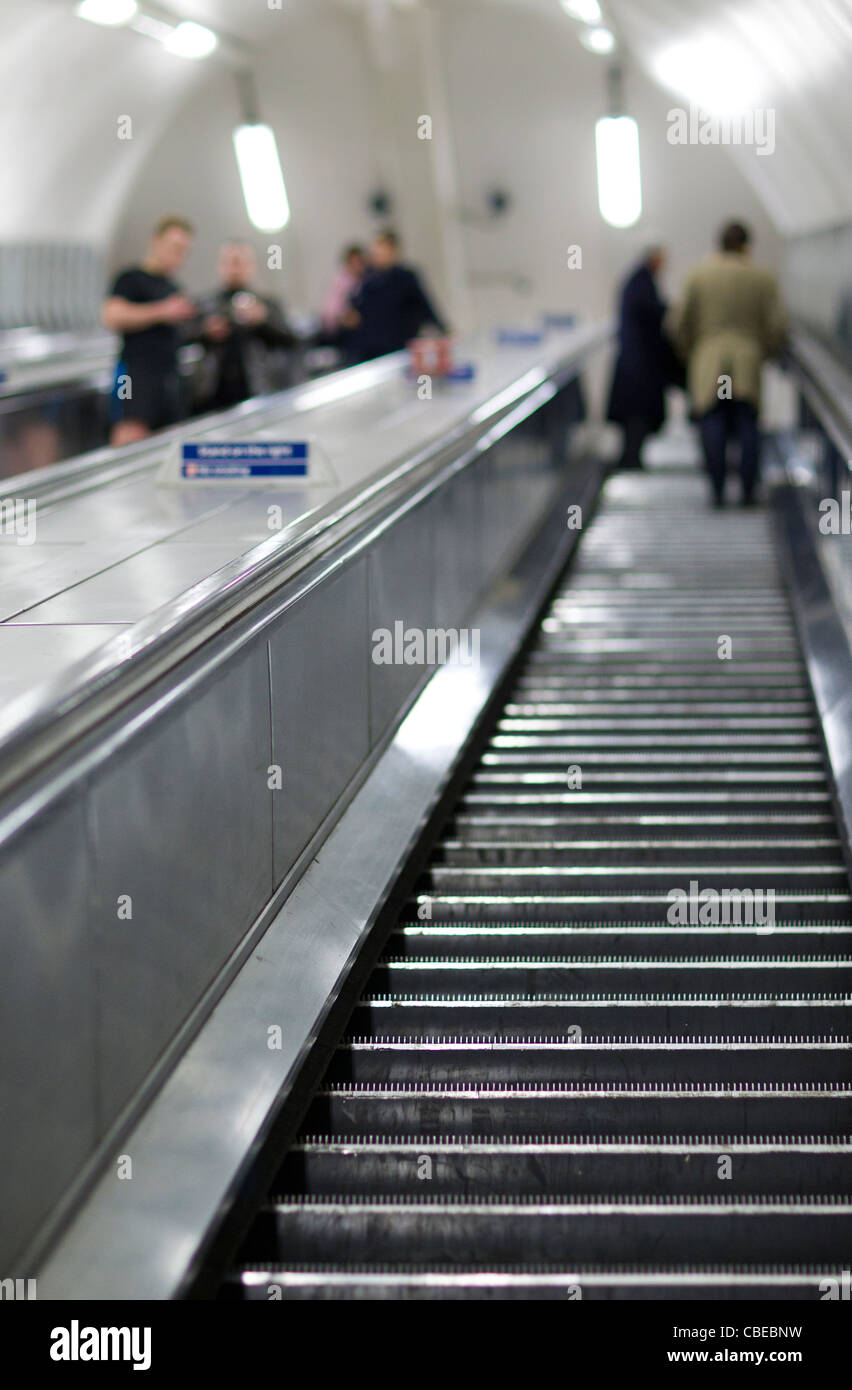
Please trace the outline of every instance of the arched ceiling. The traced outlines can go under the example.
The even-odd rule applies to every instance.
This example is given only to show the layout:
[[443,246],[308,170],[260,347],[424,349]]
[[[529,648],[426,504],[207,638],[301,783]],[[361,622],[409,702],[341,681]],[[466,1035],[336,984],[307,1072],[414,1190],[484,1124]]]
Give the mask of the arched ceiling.
[[[175,57],[139,35],[83,23],[73,14],[73,0],[4,0],[0,12],[0,80],[4,94],[0,131],[4,154],[0,176],[0,237],[62,235],[105,242],[146,155],[199,86],[209,80],[216,60],[194,63]],[[852,90],[846,76],[852,68],[852,0],[724,0],[711,6],[704,0],[601,0],[606,19],[613,24],[627,58],[673,96],[672,104],[700,101],[726,84],[750,104],[776,112],[775,153],[760,158],[751,148],[729,150],[783,234],[794,234],[852,219]],[[281,0],[281,9],[242,0],[174,0],[170,7],[182,18],[195,19],[254,48],[267,64],[276,47],[289,45],[300,25],[318,25],[331,10],[370,16],[380,28],[383,7],[405,10],[426,2],[438,13],[463,6],[480,11],[484,25],[494,8],[511,5],[528,9],[538,22],[553,25],[554,42],[576,45],[576,25],[563,13],[558,0]],[[115,122],[123,114],[133,115],[133,141],[118,142]]]

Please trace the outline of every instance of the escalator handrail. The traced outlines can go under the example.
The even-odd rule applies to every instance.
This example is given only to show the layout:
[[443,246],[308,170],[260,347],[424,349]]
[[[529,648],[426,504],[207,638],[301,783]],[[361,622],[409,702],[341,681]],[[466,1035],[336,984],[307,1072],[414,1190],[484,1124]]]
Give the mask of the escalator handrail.
[[831,343],[807,321],[797,318],[791,331],[788,347],[788,359],[803,397],[829,438],[844,460],[848,471],[852,473],[852,368],[849,361],[841,358],[837,344]]
[[[0,717],[0,796],[23,783],[162,677],[171,676],[178,682],[177,668],[218,634],[281,589],[314,562],[334,551],[335,555],[371,526],[381,525],[400,508],[410,507],[431,489],[448,468],[465,467],[524,414],[538,409],[544,397],[575,376],[587,359],[611,339],[613,326],[606,322],[581,329],[552,352],[549,363],[528,369],[512,384],[472,410],[450,433],[397,459],[372,478],[349,489],[289,532],[273,535],[86,656],[58,680],[16,700]],[[281,413],[281,395],[204,421],[204,431],[235,423],[258,425],[265,409]],[[371,381],[398,374],[402,353],[365,366],[377,370]],[[197,423],[174,432],[178,438],[200,437]],[[133,465],[151,467],[151,445],[145,444],[145,465],[137,455]],[[157,455],[162,458],[163,436],[158,436]],[[313,387],[329,389],[326,378]],[[116,462],[115,451],[101,462]]]

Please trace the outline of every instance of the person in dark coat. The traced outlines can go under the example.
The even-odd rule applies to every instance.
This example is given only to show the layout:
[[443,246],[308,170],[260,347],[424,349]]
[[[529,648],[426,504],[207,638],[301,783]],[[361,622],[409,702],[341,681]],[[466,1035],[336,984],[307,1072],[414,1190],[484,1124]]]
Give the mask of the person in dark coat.
[[282,306],[277,299],[263,296],[253,288],[257,267],[256,253],[250,243],[232,239],[221,246],[218,264],[220,286],[199,303],[200,312],[192,336],[204,346],[204,357],[197,373],[195,392],[197,413],[224,410],[255,396],[285,385],[285,367],[275,358],[296,343],[295,337],[288,327]]
[[369,269],[351,297],[349,310],[342,317],[342,326],[351,331],[347,349],[351,362],[364,362],[383,355],[401,350],[424,328],[431,325],[441,333],[446,333],[446,326],[424,288],[421,278],[413,268],[402,263],[400,243],[396,233],[388,229],[377,234],[371,247]]
[[623,468],[642,468],[641,451],[646,439],[661,428],[665,417],[665,388],[675,383],[681,374],[674,351],[662,328],[667,307],[659,293],[656,280],[666,261],[663,247],[650,247],[641,263],[628,277],[621,291],[619,318],[619,350],[611,386],[607,418],[623,426],[624,444],[619,466]]

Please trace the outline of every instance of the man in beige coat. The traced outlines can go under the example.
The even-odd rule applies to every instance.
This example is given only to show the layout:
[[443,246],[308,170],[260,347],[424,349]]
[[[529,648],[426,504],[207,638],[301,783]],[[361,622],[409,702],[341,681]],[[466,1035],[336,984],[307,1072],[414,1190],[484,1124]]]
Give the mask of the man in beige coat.
[[782,348],[787,325],[777,283],[770,271],[753,263],[749,255],[750,233],[740,223],[731,223],[722,230],[719,250],[694,269],[688,277],[681,300],[668,316],[667,329],[688,366],[688,385],[694,414],[699,420],[706,463],[716,505],[723,505],[728,438],[735,437],[739,444],[743,503],[753,502],[759,469],[759,406],[763,362]]

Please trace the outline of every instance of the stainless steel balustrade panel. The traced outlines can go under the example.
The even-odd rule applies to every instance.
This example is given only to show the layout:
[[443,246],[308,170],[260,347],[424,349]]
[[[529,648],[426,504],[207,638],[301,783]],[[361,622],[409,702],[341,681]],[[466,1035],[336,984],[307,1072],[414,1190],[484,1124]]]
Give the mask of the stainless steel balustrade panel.
[[553,486],[553,475],[549,471],[551,457],[536,417],[532,417],[499,441],[483,460],[483,505],[481,523],[481,541],[486,577],[492,580],[500,571],[505,557],[544,505]]
[[234,553],[234,542],[223,539],[217,543],[195,544],[162,543],[150,547],[52,598],[21,613],[12,622],[72,624],[86,622],[138,622],[157,608],[174,599],[230,562]]
[[273,795],[274,835],[274,883],[278,885],[369,754],[367,558],[363,557],[346,567],[341,576],[313,591],[286,612],[269,633],[272,728],[272,763],[282,768],[282,788]]
[[0,1227],[0,1264],[4,1277],[25,1272],[14,1267],[15,1255],[85,1161],[96,1138],[96,1047],[93,962],[87,917],[88,865],[83,798],[79,795],[61,802],[35,827],[26,829],[0,850],[0,964],[4,1002],[0,1015],[0,1168],[2,1174],[3,1218]]
[[85,657],[123,629],[121,624],[80,624],[76,625],[44,624],[22,624],[0,624],[0,707],[7,708],[11,701],[32,691],[55,676],[57,663],[63,661],[70,666]]
[[[205,692],[146,727],[137,740],[94,775],[89,798],[94,840],[92,867],[92,940],[98,980],[98,1042],[101,1124],[104,1129],[138,1085],[271,895],[272,807],[267,773],[270,761],[267,644],[259,640]],[[118,918],[118,902],[126,894],[132,902],[132,921]]]
[[125,541],[107,541],[87,546],[72,541],[64,542],[42,541],[37,534],[33,545],[19,546],[10,538],[0,539],[0,635],[6,623],[18,619],[26,623],[31,621],[25,613],[41,601],[47,580],[60,592],[88,579],[93,573],[102,573],[126,557]]
[[418,629],[425,634],[428,627],[434,627],[435,593],[436,531],[439,515],[434,496],[418,506],[378,538],[369,554],[369,610],[367,638],[369,664],[370,712],[370,743],[374,747],[429,668],[421,665],[377,664],[373,659],[373,634],[380,629],[388,629],[393,635],[395,622],[402,622],[405,629]]
[[435,553],[435,622],[437,626],[455,626],[484,590],[486,568],[484,555],[485,539],[482,526],[483,496],[483,469],[478,463],[458,473],[439,493],[436,500]]

